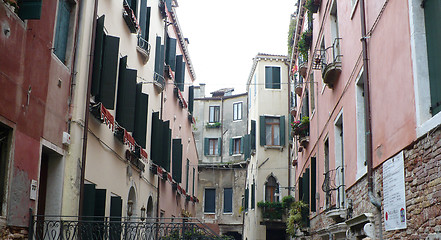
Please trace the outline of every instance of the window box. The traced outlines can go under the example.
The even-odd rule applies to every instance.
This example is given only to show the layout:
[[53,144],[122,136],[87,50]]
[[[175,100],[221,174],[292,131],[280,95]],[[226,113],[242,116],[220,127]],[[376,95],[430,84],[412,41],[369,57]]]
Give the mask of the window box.
[[127,2],[124,2],[123,6],[124,10],[123,13],[123,17],[131,33],[137,33],[139,29],[138,21],[137,20],[136,16],[133,11],[130,7]]
[[282,220],[283,215],[284,215],[286,210],[282,202],[269,202],[267,201],[265,202],[262,201],[257,203],[257,206],[261,209],[262,213],[262,218],[265,220]]
[[220,128],[222,124],[219,122],[214,122],[212,123],[208,123],[206,124],[206,128]]
[[291,127],[292,125],[292,131],[293,135],[296,135],[300,137],[301,138],[305,136],[309,136],[309,118],[307,117],[303,117],[302,120],[292,122]]

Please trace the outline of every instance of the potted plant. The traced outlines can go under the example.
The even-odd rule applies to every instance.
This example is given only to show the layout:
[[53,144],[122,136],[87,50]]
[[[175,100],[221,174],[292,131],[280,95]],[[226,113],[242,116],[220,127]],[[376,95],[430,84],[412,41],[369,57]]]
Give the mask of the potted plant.
[[308,59],[308,52],[312,44],[312,30],[310,29],[304,32],[303,32],[297,46],[298,46],[298,50],[304,61],[307,61]]
[[306,116],[301,119],[302,120],[294,121],[291,124],[291,125],[294,135],[297,135],[301,137],[304,136],[308,135],[309,127],[309,117]]
[[307,0],[304,6],[304,8],[308,10],[309,12],[313,13],[317,13],[319,8],[321,4],[321,0]]
[[290,208],[287,221],[287,227],[286,231],[290,236],[295,237],[296,235],[297,230],[301,230],[307,227],[308,226],[309,216],[309,205],[305,203],[302,201],[295,201],[291,204]]

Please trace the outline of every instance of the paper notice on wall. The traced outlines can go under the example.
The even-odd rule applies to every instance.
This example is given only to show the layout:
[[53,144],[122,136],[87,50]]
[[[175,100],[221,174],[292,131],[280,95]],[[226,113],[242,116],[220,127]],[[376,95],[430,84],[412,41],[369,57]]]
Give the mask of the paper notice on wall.
[[385,230],[388,231],[407,228],[406,212],[405,193],[404,163],[404,158],[403,151],[402,151],[392,158],[383,163],[383,182],[384,204],[384,216]]

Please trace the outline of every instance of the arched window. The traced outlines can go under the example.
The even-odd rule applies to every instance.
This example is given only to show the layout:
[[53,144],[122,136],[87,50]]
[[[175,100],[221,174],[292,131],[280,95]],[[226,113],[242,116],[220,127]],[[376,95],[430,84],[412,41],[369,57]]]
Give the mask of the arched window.
[[274,176],[269,176],[271,177],[268,177],[267,181],[265,184],[265,201],[268,202],[277,202],[279,201],[278,196],[278,190],[279,186]]

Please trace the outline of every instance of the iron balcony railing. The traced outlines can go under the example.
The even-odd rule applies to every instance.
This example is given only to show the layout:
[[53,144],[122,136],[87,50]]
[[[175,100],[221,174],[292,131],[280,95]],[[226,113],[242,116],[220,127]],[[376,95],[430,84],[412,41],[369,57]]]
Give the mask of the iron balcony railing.
[[330,170],[324,173],[324,180],[322,185],[322,189],[325,193],[326,201],[326,208],[332,208],[331,204],[332,202],[332,191],[336,191],[338,192],[337,197],[337,203],[341,202],[342,198],[340,191],[344,191],[344,185],[345,187],[343,180],[344,168],[339,166],[335,169]]
[[325,71],[328,66],[335,64],[341,64],[341,60],[342,56],[341,51],[341,38],[335,38],[331,46],[325,47],[327,48],[323,47],[321,49],[317,50],[315,54],[314,53],[313,64],[313,69],[322,71],[322,73]]
[[150,54],[151,48],[151,47],[150,43],[141,36],[141,34],[138,34],[138,39],[137,46],[140,48],[137,48],[147,59],[148,60]]
[[86,240],[169,240],[173,239],[182,240],[198,239],[205,240],[217,240],[226,239],[220,237],[200,221],[194,218],[148,218],[144,219],[138,218],[92,217],[84,217],[80,218],[76,216],[71,217],[65,216],[45,216],[33,215],[30,220],[29,233],[29,239],[42,240],[75,240],[79,239]]

